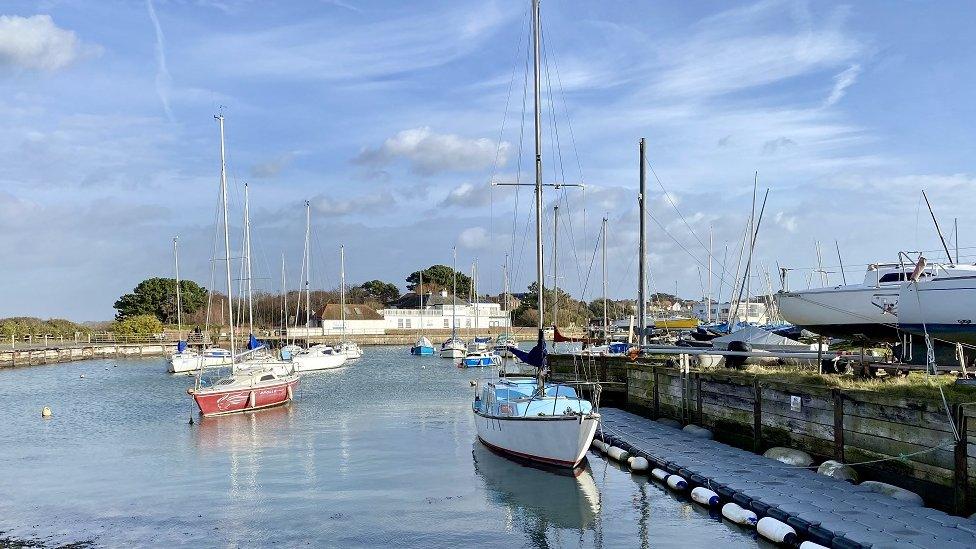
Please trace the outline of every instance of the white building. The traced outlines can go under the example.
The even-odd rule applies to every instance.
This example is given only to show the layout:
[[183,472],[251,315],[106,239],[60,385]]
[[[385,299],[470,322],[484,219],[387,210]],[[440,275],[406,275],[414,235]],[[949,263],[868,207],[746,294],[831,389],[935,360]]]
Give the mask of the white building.
[[453,298],[443,291],[438,295],[424,296],[423,310],[419,309],[420,303],[419,296],[412,294],[406,296],[391,307],[380,311],[384,319],[385,330],[436,330],[451,329],[455,318],[457,329],[481,329],[511,327],[511,321],[508,312],[502,310],[500,304],[487,302],[471,303],[457,298],[455,310]]
[[[746,301],[740,301],[737,309],[735,320],[739,322],[743,322],[761,324],[766,324],[768,320],[767,308],[765,304],[761,303],[753,302],[748,303],[748,311]],[[734,304],[729,302],[719,303],[715,302],[711,302],[711,313],[710,317],[712,321],[722,323],[728,321],[730,310],[734,308]],[[707,302],[696,302],[692,310],[692,314],[700,320],[704,322],[708,322],[709,316]]]
[[345,329],[343,330],[342,311],[339,304],[327,304],[318,310],[313,317],[313,327],[288,327],[287,334],[292,337],[325,336],[341,335],[343,331],[347,336],[360,335],[381,335],[385,333],[385,322],[383,316],[374,309],[368,306],[360,304],[346,304],[345,309]]

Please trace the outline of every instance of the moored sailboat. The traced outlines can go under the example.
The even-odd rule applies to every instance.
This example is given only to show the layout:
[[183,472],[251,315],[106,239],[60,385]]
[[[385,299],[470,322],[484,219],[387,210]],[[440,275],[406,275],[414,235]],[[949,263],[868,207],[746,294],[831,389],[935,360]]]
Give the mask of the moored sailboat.
[[419,272],[418,294],[420,301],[419,305],[421,329],[421,336],[411,348],[411,354],[417,356],[432,356],[434,353],[434,348],[432,343],[424,334],[425,330],[424,311],[424,307],[423,272],[423,268]]
[[539,0],[532,0],[532,20],[534,55],[535,191],[536,273],[538,308],[538,337],[535,346],[528,353],[512,346],[511,351],[527,365],[537,368],[537,377],[508,377],[485,380],[476,386],[472,407],[479,439],[487,446],[514,456],[558,466],[575,467],[582,461],[593,439],[600,417],[590,402],[580,397],[573,386],[548,382],[547,355],[544,326],[544,280],[542,234],[542,173],[540,39]]
[[466,351],[466,346],[464,341],[457,335],[457,320],[456,316],[457,304],[456,296],[457,292],[456,261],[456,246],[453,251],[452,275],[453,279],[452,302],[452,321],[451,323],[452,333],[450,338],[442,343],[439,354],[441,358],[457,359],[465,357]]

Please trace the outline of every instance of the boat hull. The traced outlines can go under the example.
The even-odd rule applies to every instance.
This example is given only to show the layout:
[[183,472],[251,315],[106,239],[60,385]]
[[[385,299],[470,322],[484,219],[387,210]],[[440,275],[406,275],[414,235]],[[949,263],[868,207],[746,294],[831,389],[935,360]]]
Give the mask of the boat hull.
[[288,380],[282,380],[278,383],[249,388],[221,391],[205,390],[193,392],[192,395],[202,415],[207,417],[253,411],[282,405],[292,400],[294,389],[298,383],[298,376]]
[[345,355],[337,353],[333,355],[311,356],[304,356],[298,355],[292,358],[292,362],[296,372],[303,372],[316,371],[341,368],[347,360]]
[[585,415],[505,417],[489,416],[475,411],[478,437],[485,445],[497,451],[503,452],[520,458],[555,466],[573,468],[577,466],[584,457],[591,444],[599,422],[600,414],[593,413]]
[[463,358],[466,354],[466,349],[448,348],[446,349],[441,349],[440,354],[440,358],[458,359]]
[[976,277],[937,278],[904,285],[901,289],[899,301],[899,328],[915,334],[929,333],[931,337],[951,342],[976,344]]
[[478,356],[465,356],[458,366],[464,368],[489,367],[500,365],[500,357],[497,355],[482,355]]
[[411,354],[417,356],[433,356],[435,353],[433,346],[415,346],[411,348]]
[[180,374],[193,374],[201,368],[212,368],[225,365],[230,365],[231,361],[230,357],[206,357],[199,355],[191,356],[178,353],[171,356],[168,371],[169,373]]
[[780,292],[776,294],[777,305],[783,317],[789,322],[823,336],[862,339],[876,341],[898,341],[897,329],[898,317],[895,312],[899,307],[899,292],[897,287],[886,287],[833,288],[791,292]]

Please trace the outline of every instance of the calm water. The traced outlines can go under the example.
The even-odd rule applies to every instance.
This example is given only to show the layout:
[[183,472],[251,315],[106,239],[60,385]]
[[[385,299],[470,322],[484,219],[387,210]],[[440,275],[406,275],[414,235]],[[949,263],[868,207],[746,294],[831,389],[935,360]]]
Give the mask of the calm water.
[[[364,358],[341,370],[305,375],[293,405],[252,414],[199,420],[185,391],[191,379],[166,375],[163,359],[105,360],[0,371],[0,404],[3,440],[0,464],[0,537],[40,540],[51,546],[90,539],[98,546],[188,545],[230,547],[287,546],[510,547],[755,547],[754,534],[709,516],[704,510],[590,454],[588,470],[578,478],[559,476],[512,462],[477,445],[469,406],[470,382],[484,372],[458,370],[440,359],[411,357],[405,347],[368,347]],[[54,419],[41,420],[39,411],[45,404],[53,407]]]

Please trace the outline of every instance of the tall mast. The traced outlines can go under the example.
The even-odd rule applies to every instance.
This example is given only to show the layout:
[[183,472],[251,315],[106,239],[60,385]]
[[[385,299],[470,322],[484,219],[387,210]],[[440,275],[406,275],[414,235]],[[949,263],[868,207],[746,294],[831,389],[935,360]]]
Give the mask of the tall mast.
[[541,95],[541,75],[540,58],[541,46],[540,42],[541,30],[539,0],[532,0],[532,9],[533,40],[534,56],[534,118],[535,140],[535,200],[536,250],[537,296],[538,304],[538,328],[541,339],[544,328],[544,285],[542,223],[542,212],[543,198],[542,181],[543,177],[542,164]]
[[712,320],[711,312],[712,292],[712,264],[713,242],[712,227],[710,224],[709,231],[709,242],[708,265],[707,295],[706,299],[707,311],[707,322],[710,324]]
[[553,208],[554,215],[553,236],[553,249],[552,260],[554,301],[553,308],[553,325],[554,327],[558,326],[558,303],[559,297],[558,290],[557,267],[557,255],[558,233],[558,216],[559,206],[555,205]]
[[609,310],[607,292],[607,219],[605,216],[602,221],[602,251],[603,305],[603,329],[605,342],[609,343],[609,329],[608,316]]
[[251,258],[251,246],[250,233],[249,210],[248,183],[244,183],[244,214],[245,222],[244,233],[245,239],[246,283],[249,325],[250,333],[254,334],[253,319],[253,306],[252,283]]
[[456,245],[453,248],[452,275],[453,286],[452,293],[452,339],[457,337],[456,328],[456,310],[457,304],[456,300],[457,288],[456,253]]
[[305,275],[305,284],[306,328],[311,328],[310,317],[310,277],[311,263],[309,251],[310,229],[310,205],[309,201],[306,201],[306,230],[304,246],[304,255],[306,264]]
[[477,292],[477,264],[476,261],[472,263],[472,277],[471,290],[470,294],[472,298],[472,305],[474,308],[474,337],[477,337],[479,327],[478,324],[479,319],[477,301],[478,297]]
[[423,316],[424,312],[423,289],[423,268],[419,272],[419,283],[417,292],[419,296],[420,300],[419,305],[420,314],[421,330],[421,335],[425,334],[424,333],[424,321]]
[[285,265],[284,252],[281,255],[281,271],[282,293],[282,318],[281,323],[282,329],[284,331],[287,342],[287,331],[288,323],[287,318],[288,314],[287,291]]
[[645,222],[646,218],[646,200],[646,172],[645,149],[645,139],[641,138],[639,144],[639,175],[639,214],[640,218],[639,225],[639,269],[638,306],[639,332],[638,343],[641,348],[646,344],[646,328],[647,324],[646,313],[646,232]]
[[345,331],[346,327],[345,314],[345,285],[344,262],[344,245],[340,245],[340,299],[341,321],[341,334],[342,342],[345,342]]
[[178,340],[182,340],[181,300],[181,295],[178,258],[178,236],[173,239],[174,262],[175,266],[176,292],[176,301],[178,325]]
[[505,262],[503,266],[503,307],[510,319],[509,302],[509,294],[508,271],[508,255],[506,252],[505,257]]
[[233,296],[231,265],[231,256],[229,236],[228,207],[224,137],[224,116],[220,114],[214,117],[218,121],[220,133],[220,153],[221,167],[220,178],[223,215],[223,231],[225,247],[227,295],[229,327],[229,335],[233,369],[233,362],[236,357],[236,346],[234,329]]

